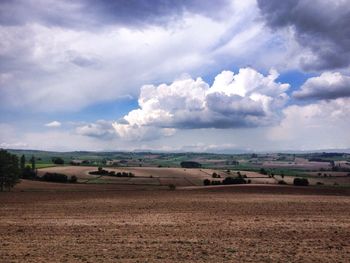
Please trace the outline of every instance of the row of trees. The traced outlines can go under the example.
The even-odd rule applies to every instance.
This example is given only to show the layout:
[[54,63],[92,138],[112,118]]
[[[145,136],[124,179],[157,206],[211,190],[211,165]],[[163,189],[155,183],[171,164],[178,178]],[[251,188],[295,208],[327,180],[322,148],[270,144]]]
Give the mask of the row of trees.
[[97,171],[90,171],[89,174],[96,175],[100,175],[121,177],[134,177],[135,175],[133,173],[129,172],[120,172],[110,171],[106,170],[99,166]]

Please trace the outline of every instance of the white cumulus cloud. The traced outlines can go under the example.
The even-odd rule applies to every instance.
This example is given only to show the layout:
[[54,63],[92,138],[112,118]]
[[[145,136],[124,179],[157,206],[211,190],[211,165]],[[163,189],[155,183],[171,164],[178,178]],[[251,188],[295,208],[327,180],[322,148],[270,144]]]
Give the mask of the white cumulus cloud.
[[155,137],[161,135],[172,135],[176,129],[221,128],[236,128],[264,126],[275,122],[279,117],[279,111],[284,105],[289,96],[285,93],[290,85],[276,82],[278,73],[272,69],[267,77],[251,68],[243,68],[236,74],[230,71],[224,71],[217,76],[211,88],[202,78],[193,79],[188,77],[176,80],[169,85],[163,84],[158,86],[148,85],[143,86],[138,100],[139,108],[131,111],[121,120],[112,124],[119,137],[138,137],[150,133]]
[[350,97],[350,77],[342,74],[338,72],[323,72],[320,76],[311,78],[306,81],[302,86],[300,90],[293,93],[293,96],[298,99],[313,99],[320,100],[335,99],[343,97]]

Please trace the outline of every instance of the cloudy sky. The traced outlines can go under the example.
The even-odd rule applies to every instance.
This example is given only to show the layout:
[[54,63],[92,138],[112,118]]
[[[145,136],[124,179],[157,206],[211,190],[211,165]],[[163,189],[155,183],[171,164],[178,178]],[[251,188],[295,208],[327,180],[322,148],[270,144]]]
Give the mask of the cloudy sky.
[[96,0],[0,0],[0,148],[40,149],[65,151],[74,150],[139,150],[233,152],[240,150],[262,151],[337,149],[350,148],[350,0],[244,0],[176,0]]

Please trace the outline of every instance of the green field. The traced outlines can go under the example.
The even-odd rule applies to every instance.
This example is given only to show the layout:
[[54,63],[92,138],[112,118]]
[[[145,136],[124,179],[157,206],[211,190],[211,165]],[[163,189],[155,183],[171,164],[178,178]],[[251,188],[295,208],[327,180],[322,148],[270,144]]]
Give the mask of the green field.
[[[36,160],[36,165],[37,169],[54,166],[53,158],[62,158],[64,161],[64,165],[69,165],[73,162],[78,162],[80,166],[129,167],[181,167],[181,162],[186,161],[192,161],[200,163],[202,168],[240,171],[241,170],[258,172],[263,167],[267,170],[269,174],[283,174],[286,176],[308,176],[308,172],[313,171],[331,171],[335,161],[344,161],[350,163],[350,153],[251,153],[229,154],[203,153],[195,153],[191,152],[177,153],[164,152],[160,153],[154,152],[89,152],[85,151],[63,152],[35,151],[33,150],[9,150],[12,154],[16,154],[19,157],[24,155],[28,164],[30,165],[30,160],[33,155]],[[292,165],[298,159],[302,159],[306,164],[310,161],[317,165],[308,167]],[[291,165],[277,168],[266,168],[266,163],[274,164],[291,163]],[[350,172],[350,165],[341,167],[333,167],[340,171],[346,172]],[[322,169],[322,164],[331,165]]]

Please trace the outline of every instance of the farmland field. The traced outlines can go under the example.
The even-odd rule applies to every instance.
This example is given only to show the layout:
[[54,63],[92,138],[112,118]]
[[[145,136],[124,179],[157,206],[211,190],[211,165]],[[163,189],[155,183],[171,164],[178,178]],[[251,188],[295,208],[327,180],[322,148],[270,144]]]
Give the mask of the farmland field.
[[[161,186],[166,186],[169,184],[174,184],[178,186],[186,186],[203,185],[203,179],[210,178],[214,170],[208,169],[195,169],[173,168],[140,167],[107,168],[108,171],[133,173],[136,177],[126,178],[121,178],[109,176],[98,176],[89,174],[90,171],[96,171],[97,167],[71,166],[61,166],[57,167],[43,168],[38,171],[38,175],[41,176],[47,172],[63,173],[69,176],[75,175],[79,178],[79,182],[90,182],[103,183],[103,181],[107,181],[110,183],[142,184],[149,184]],[[98,181],[94,180],[96,178],[100,179]]]
[[112,184],[63,184],[23,180],[12,192],[0,193],[0,256],[1,262],[350,262],[350,188],[328,188],[261,185],[230,186],[221,188],[211,187],[192,190],[181,190],[171,191],[151,186],[123,186]]
[[[67,165],[68,161],[77,159],[70,153],[64,154],[66,164],[47,168],[49,157],[47,153],[42,153],[37,176],[32,180],[23,180],[10,192],[0,193],[0,262],[350,262],[350,179],[349,172],[330,159],[317,161],[319,157],[281,155],[226,156],[168,155],[140,154],[136,158],[127,154],[113,153],[113,165],[102,165],[103,155],[89,156],[88,165]],[[41,181],[46,173],[58,173],[77,177],[77,183],[56,183]],[[185,156],[204,164],[201,169],[180,168],[179,161],[188,160]],[[247,185],[222,185],[223,180],[227,177],[244,179]],[[311,185],[306,187],[292,186],[295,177],[305,177]],[[98,170],[98,166],[103,166],[104,174],[89,174]],[[205,179],[211,180],[210,186],[203,186]],[[116,175],[123,172],[132,176],[124,177]],[[165,163],[174,165],[164,167]]]
[[[96,171],[97,167],[81,166],[58,166],[43,168],[38,170],[38,175],[41,176],[47,172],[56,173],[62,173],[68,176],[74,175],[78,177],[78,182],[81,183],[98,184],[143,185],[150,185],[161,188],[170,184],[173,184],[179,187],[198,186],[202,186],[204,178],[212,180],[212,175],[214,172],[220,175],[221,179],[214,179],[219,181],[228,176],[237,176],[237,171],[230,171],[229,174],[226,170],[204,169],[165,168],[151,167],[132,167],[104,168],[109,171],[120,172],[132,172],[136,177],[124,177],[102,176],[92,175],[88,173],[91,171]],[[350,186],[350,176],[343,172],[323,172],[328,173],[327,177],[321,176],[314,172],[310,172],[305,175],[308,175],[310,184],[313,185],[320,183],[327,185],[339,185]],[[293,180],[296,176],[284,176],[283,178],[277,174],[273,178],[256,172],[248,171],[240,171],[242,175],[247,176],[247,180],[249,179],[252,184],[277,184],[279,180],[283,180],[289,184],[293,184]]]

